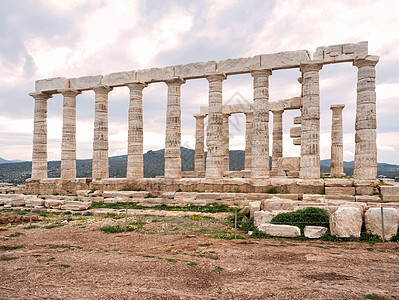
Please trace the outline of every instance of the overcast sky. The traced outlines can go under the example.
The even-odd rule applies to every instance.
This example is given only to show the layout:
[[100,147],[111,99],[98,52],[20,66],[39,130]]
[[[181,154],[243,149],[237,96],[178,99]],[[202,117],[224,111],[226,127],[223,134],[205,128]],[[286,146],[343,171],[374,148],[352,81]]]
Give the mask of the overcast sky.
[[[34,80],[55,77],[76,77],[212,60],[217,60],[304,49],[314,53],[317,47],[352,42],[369,41],[369,54],[381,56],[377,69],[377,85],[378,161],[399,164],[399,17],[399,1],[283,0],[279,1],[253,0],[172,1],[160,0],[147,1],[119,0],[1,0],[0,8],[0,158],[31,160],[34,100],[27,94],[34,91]],[[344,115],[344,160],[354,160],[354,128],[357,70],[351,63],[325,65],[320,72],[321,102],[321,158],[330,158],[331,104],[345,104]],[[144,151],[164,148],[165,119],[167,90],[165,83],[156,83],[144,88]],[[113,89],[109,96],[109,124],[110,156],[127,154],[127,124],[129,92],[127,87]],[[199,107],[208,104],[208,84],[205,79],[189,80],[182,87],[182,145],[194,149],[195,121],[192,115],[199,112]],[[91,158],[92,152],[94,105],[94,92],[88,90],[77,97],[77,158]],[[48,148],[49,160],[59,160],[62,128],[62,96],[56,95],[48,102]],[[274,71],[270,79],[270,102],[300,95],[300,86],[296,79],[300,74],[298,69]],[[252,77],[246,74],[227,77],[223,87],[223,104],[252,102]],[[230,116],[230,149],[244,149],[245,119],[242,114]],[[284,112],[284,156],[299,156],[300,147],[293,145],[289,130],[298,111]]]

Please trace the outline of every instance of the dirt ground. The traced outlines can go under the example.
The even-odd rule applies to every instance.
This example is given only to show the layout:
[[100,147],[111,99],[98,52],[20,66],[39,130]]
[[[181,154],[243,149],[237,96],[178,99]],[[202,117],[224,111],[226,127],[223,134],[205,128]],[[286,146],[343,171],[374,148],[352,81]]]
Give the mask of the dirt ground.
[[69,223],[62,227],[23,229],[26,224],[4,227],[0,234],[0,299],[365,299],[365,295],[377,295],[386,299],[399,299],[399,243],[376,244],[372,246],[366,243],[335,243],[316,241],[299,241],[291,239],[263,239],[229,240],[206,237],[200,233],[172,234],[132,232],[108,234],[100,231],[100,226],[115,224],[121,220],[104,219],[78,226]]

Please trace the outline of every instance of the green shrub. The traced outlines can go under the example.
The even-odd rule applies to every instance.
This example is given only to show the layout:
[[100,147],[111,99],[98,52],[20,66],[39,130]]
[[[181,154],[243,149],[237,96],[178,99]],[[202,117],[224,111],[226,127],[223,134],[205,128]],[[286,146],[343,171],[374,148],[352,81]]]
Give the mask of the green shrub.
[[[120,226],[121,225],[117,225],[113,226],[109,225],[107,226],[101,227],[100,230],[106,233],[117,233],[124,232],[124,227]],[[127,231],[129,231],[128,229],[130,228],[127,228]]]
[[301,210],[290,212],[285,213],[281,213],[274,217],[271,221],[272,224],[276,224],[291,225],[296,226],[300,228],[302,233],[305,226],[321,226],[329,228],[329,217],[326,211],[322,209],[313,207],[308,207],[308,208]]
[[393,242],[399,242],[399,230],[398,233],[392,237],[390,241]]
[[278,192],[275,188],[271,188],[265,193],[272,194],[277,194]]

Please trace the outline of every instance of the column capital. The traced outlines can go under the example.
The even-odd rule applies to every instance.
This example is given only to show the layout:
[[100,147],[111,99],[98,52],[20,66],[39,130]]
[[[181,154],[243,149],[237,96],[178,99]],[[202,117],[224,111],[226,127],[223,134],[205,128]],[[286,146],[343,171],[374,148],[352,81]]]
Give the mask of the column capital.
[[207,73],[206,75],[205,73],[205,77],[209,82],[216,81],[222,81],[226,79],[227,79],[227,77],[225,73]]
[[40,93],[34,92],[32,93],[30,93],[28,94],[36,100],[48,100],[48,99],[53,97],[52,94],[45,93],[39,92]]
[[255,70],[251,70],[251,72],[250,72],[252,76],[253,77],[260,76],[264,75],[262,76],[270,76],[272,74],[272,70],[270,69],[253,69]]
[[332,110],[343,110],[345,106],[345,104],[338,104],[336,105],[331,105],[330,108]]
[[77,96],[77,95],[82,93],[83,92],[74,89],[70,89],[71,88],[67,89],[58,89],[57,92],[62,94],[63,96],[72,97]]
[[284,109],[274,109],[276,110],[271,110],[271,112],[275,115],[276,114],[280,114],[284,113]]
[[143,90],[146,86],[147,88],[148,84],[144,82],[138,81],[134,82],[130,82],[125,85],[131,90]]
[[180,77],[176,77],[172,79],[164,81],[169,87],[169,85],[176,86],[180,86],[186,82],[184,79],[179,76]]
[[363,58],[356,58],[353,63],[353,65],[359,68],[361,67],[368,66],[374,66],[378,63],[379,59],[379,56],[371,55],[369,55]]
[[113,90],[113,88],[105,85],[98,85],[92,88],[92,90],[96,93],[108,93]]
[[322,69],[323,66],[323,62],[321,61],[317,61],[317,60],[315,61],[311,61],[305,62],[300,64],[300,70],[302,73],[314,71],[318,71]]
[[203,119],[207,116],[204,114],[195,114],[192,116],[196,119]]

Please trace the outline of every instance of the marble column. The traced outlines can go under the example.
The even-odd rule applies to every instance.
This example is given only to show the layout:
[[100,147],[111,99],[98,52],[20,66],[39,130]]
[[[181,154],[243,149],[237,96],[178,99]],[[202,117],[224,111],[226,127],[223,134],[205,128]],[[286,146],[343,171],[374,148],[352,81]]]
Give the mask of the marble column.
[[302,85],[302,91],[303,95],[302,100],[302,110],[301,133],[301,146],[300,169],[300,178],[320,178],[320,107],[319,84],[319,72],[322,68],[323,64],[319,62],[308,62],[300,65],[303,80]]
[[34,116],[33,144],[32,161],[32,179],[42,179],[47,178],[47,100],[53,96],[51,94],[39,93],[30,93],[29,95],[35,99]]
[[223,153],[222,136],[223,128],[222,105],[222,93],[223,81],[228,77],[223,73],[219,74],[215,74],[207,75],[206,77],[209,83],[209,110],[208,115],[207,138],[206,142],[208,150],[206,164],[206,178],[223,178]]
[[196,120],[196,133],[195,138],[196,136],[195,151],[195,171],[197,174],[201,174],[205,171],[204,160],[204,121],[205,115],[196,114],[194,116]]
[[104,85],[100,85],[93,88],[93,90],[95,93],[95,114],[94,129],[93,150],[92,173],[92,178],[109,178],[108,146],[108,93],[113,89],[109,87]]
[[272,166],[272,171],[277,172],[278,168],[277,163],[279,159],[283,157],[283,114],[284,110],[274,110],[273,112],[272,110],[273,116],[273,133]]
[[62,133],[61,156],[61,178],[76,178],[76,96],[82,92],[71,89],[63,89],[57,91],[63,95],[63,126]]
[[223,130],[222,135],[223,155],[223,172],[228,172],[229,170],[229,120],[230,114],[223,114]]
[[165,147],[165,165],[164,178],[181,178],[181,107],[180,103],[181,85],[186,81],[180,78],[174,78],[176,79],[169,80],[165,82],[168,87],[167,109],[166,116],[166,124]]
[[356,108],[355,139],[354,175],[355,179],[375,179],[377,175],[377,156],[376,133],[376,103],[375,80],[375,67],[379,60],[379,56],[372,56],[370,55],[365,58],[355,59],[354,64],[358,69],[357,96]]
[[128,149],[127,172],[127,179],[139,179],[144,177],[143,166],[143,108],[142,104],[143,90],[148,84],[141,82],[134,82],[127,84],[130,91],[129,109],[128,122]]
[[253,126],[253,113],[251,112],[247,112],[249,113],[245,113],[246,119],[245,143],[245,170],[250,171],[251,171],[252,161],[252,146]]
[[251,72],[253,79],[254,96],[253,105],[253,128],[252,151],[252,161],[251,178],[269,178],[269,125],[269,107],[268,103],[269,99],[269,77],[273,72],[270,70],[257,70]]
[[340,176],[345,175],[343,171],[343,126],[342,111],[346,105],[342,104],[340,105],[331,105],[330,108],[332,111],[332,117],[331,140],[331,159],[330,176]]

